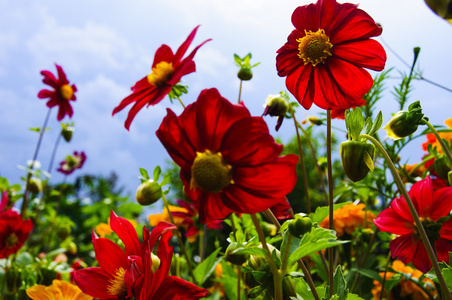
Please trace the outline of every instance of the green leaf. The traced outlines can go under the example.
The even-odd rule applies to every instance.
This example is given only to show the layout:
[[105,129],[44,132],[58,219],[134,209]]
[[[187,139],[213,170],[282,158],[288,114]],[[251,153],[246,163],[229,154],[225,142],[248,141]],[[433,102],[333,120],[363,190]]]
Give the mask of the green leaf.
[[346,300],[348,292],[346,288],[346,282],[341,269],[341,268],[340,264],[336,269],[333,280],[334,284],[333,285],[333,290],[335,295],[338,295],[338,299],[341,300]]
[[370,269],[360,269],[352,268],[351,271],[359,272],[360,273],[365,276],[378,281],[381,283],[382,281],[382,279],[378,272],[375,271]]
[[170,172],[166,174],[165,174],[161,183],[160,182],[160,186],[162,186],[162,187],[167,184],[171,182],[172,177],[172,173]]
[[[311,219],[313,223],[317,223],[319,224],[328,216],[329,212],[329,207],[327,206],[321,206],[323,207],[318,207],[314,213],[309,214],[309,216]],[[341,208],[341,207],[351,203],[352,202],[342,202],[344,203],[334,204],[333,206],[333,210],[335,210]]]
[[143,168],[141,168],[139,169],[141,176],[147,180],[149,180],[149,176],[147,171]]
[[235,62],[239,68],[240,67],[242,66],[242,59],[236,54],[234,54],[234,58]]
[[23,267],[31,264],[33,261],[34,260],[30,253],[26,252],[21,252],[23,253],[18,254],[16,258],[16,262],[18,265]]
[[193,274],[198,285],[202,285],[207,279],[214,271],[216,266],[220,261],[222,259],[221,257],[217,258],[218,253],[220,252],[221,248],[219,248],[216,250],[211,254],[200,264],[196,267],[193,273]]
[[346,300],[364,300],[364,299],[355,294],[348,294]]
[[374,163],[372,159],[372,158],[366,150],[364,153],[364,161],[366,165],[369,169],[369,170],[373,172],[374,170]]
[[369,117],[368,117],[365,122],[365,127],[364,131],[367,133],[369,133],[371,129],[373,126],[373,122],[371,118]]
[[303,278],[298,278],[300,279],[294,280],[295,288],[297,295],[301,298],[296,298],[298,299],[311,300],[315,300],[315,299],[312,292],[310,288],[306,282]]
[[241,249],[235,252],[235,253],[240,254],[246,254],[258,256],[267,258],[267,252],[263,248],[253,247],[249,247],[251,248],[247,248]]
[[154,182],[158,182],[161,172],[161,170],[160,166],[157,165],[154,170],[153,173],[153,178]]
[[374,123],[371,129],[367,134],[372,136],[373,135],[381,128],[383,120],[382,113],[381,111],[380,111],[374,121]]

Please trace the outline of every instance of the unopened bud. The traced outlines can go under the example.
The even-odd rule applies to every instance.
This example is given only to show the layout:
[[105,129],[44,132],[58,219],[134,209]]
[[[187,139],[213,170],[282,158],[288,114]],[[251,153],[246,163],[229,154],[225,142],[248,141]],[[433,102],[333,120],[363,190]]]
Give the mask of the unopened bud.
[[29,183],[28,188],[30,192],[36,194],[42,191],[42,181],[37,177],[31,177]]
[[400,111],[395,114],[391,119],[383,128],[387,133],[389,138],[396,140],[406,137],[414,133],[418,128],[424,115],[421,108],[419,100],[410,105],[408,111]]
[[146,181],[139,186],[136,192],[136,199],[138,203],[144,206],[153,204],[154,203],[158,201],[162,196],[162,189],[160,185],[156,182],[150,181]]
[[373,171],[373,162],[375,155],[375,146],[367,142],[361,141],[347,141],[340,144],[340,151],[342,164],[344,171],[348,178],[354,182],[364,179],[367,174],[371,168]]
[[283,121],[285,116],[289,109],[289,106],[287,100],[282,97],[281,94],[277,94],[279,95],[269,95],[266,100],[266,104],[264,112],[262,116],[264,116],[268,115],[279,118],[277,120],[276,131],[278,131]]
[[72,138],[74,129],[74,127],[70,126],[63,126],[61,133],[63,137],[66,142],[70,142]]
[[239,79],[244,81],[248,81],[252,79],[253,75],[251,68],[245,67],[241,67],[237,75]]
[[70,236],[71,232],[71,227],[67,224],[61,224],[57,229],[57,234],[59,238],[63,241],[68,237]]
[[303,217],[299,215],[295,215],[295,219],[291,220],[288,227],[289,231],[292,236],[300,238],[303,235],[311,231],[312,225],[313,224],[310,218],[308,217]]
[[232,242],[227,248],[225,252],[225,256],[224,256],[227,261],[235,265],[241,265],[247,261],[248,255],[244,254],[237,254],[236,252],[241,249],[243,249],[243,247],[235,242]]

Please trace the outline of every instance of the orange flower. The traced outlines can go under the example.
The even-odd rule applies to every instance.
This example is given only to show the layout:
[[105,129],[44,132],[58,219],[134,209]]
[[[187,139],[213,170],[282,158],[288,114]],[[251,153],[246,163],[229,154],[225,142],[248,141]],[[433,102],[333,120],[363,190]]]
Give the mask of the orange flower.
[[[150,227],[154,227],[159,223],[163,221],[164,222],[171,223],[171,221],[168,212],[166,208],[164,208],[162,214],[157,214],[149,215],[148,218],[150,222]],[[182,207],[175,206],[169,205],[169,209],[171,213],[176,212],[188,213],[188,210]],[[174,224],[178,227],[182,226],[184,221],[184,218],[176,216],[173,216]]]
[[[430,299],[426,292],[419,286],[419,284],[423,286],[433,298],[437,292],[434,287],[434,283],[430,279],[424,278],[421,283],[418,282],[423,273],[420,271],[407,266],[401,261],[395,260],[392,265],[392,269],[397,273],[389,272],[386,273],[386,279],[390,278],[395,274],[400,273],[404,275],[400,283],[399,282],[400,287],[400,291],[400,295],[395,295],[393,294],[396,289],[392,289],[390,296],[390,300],[394,299],[405,298],[409,297],[409,299],[418,300],[424,300]],[[374,288],[372,289],[372,293],[375,299],[380,299],[380,295],[382,287],[381,283],[374,279]],[[381,272],[380,275],[383,279],[384,273],[385,272]],[[411,280],[406,280],[407,277]]]
[[[356,205],[352,203],[350,203],[334,211],[333,215],[334,223],[334,228],[337,233],[337,236],[340,237],[345,233],[352,234],[360,225],[367,228],[370,228],[370,225],[375,217],[375,215],[368,211],[364,211],[365,205],[361,203]],[[324,228],[328,228],[329,216],[327,216],[320,224],[319,226]],[[366,219],[366,222],[363,221]]]
[[[105,238],[106,235],[111,235],[113,231],[112,230],[110,224],[110,218],[108,218],[108,224],[106,223],[102,223],[98,224],[95,228],[95,232],[102,238]],[[127,219],[132,224],[135,229],[138,225],[136,221]]]
[[31,287],[26,290],[27,295],[34,300],[89,300],[93,299],[92,297],[82,293],[82,292],[77,286],[67,282],[59,280],[53,280],[52,285],[48,286],[40,285],[36,285]]
[[[424,151],[428,151],[428,145],[431,144],[433,148],[431,149],[436,148],[438,153],[442,154],[442,148],[440,144],[433,133],[430,133],[426,135],[427,139],[427,142],[423,143],[422,146]],[[439,136],[444,140],[449,143],[452,142],[452,132],[439,132]],[[452,118],[445,120],[445,124],[451,129],[452,129]]]

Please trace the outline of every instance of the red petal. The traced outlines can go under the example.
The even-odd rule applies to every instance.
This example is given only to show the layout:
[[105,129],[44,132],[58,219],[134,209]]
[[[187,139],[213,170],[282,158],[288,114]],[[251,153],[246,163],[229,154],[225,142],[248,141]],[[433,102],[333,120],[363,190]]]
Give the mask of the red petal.
[[313,68],[311,64],[302,65],[289,74],[286,78],[286,85],[288,89],[295,97],[298,101],[304,108],[308,110],[312,105],[314,101],[314,92],[316,83],[313,79]]
[[415,242],[412,234],[407,234],[399,237],[390,242],[389,249],[390,247],[391,256],[398,259],[407,264],[413,260],[415,254],[415,250],[419,241]]
[[141,251],[137,233],[135,229],[131,223],[127,220],[123,218],[119,217],[111,210],[110,223],[111,229],[117,234],[124,244],[125,250],[127,256],[136,255],[140,255]]
[[127,257],[121,248],[110,240],[105,238],[97,238],[93,237],[93,244],[96,255],[96,259],[98,262],[100,267],[108,274],[113,277],[116,272],[120,267],[126,270],[129,264]]
[[309,31],[310,30],[314,32],[318,30],[320,25],[320,21],[319,20],[320,16],[320,12],[319,5],[321,5],[321,1],[319,1],[315,4],[311,4],[298,7],[294,10],[292,15],[291,20],[293,24],[299,31],[304,32],[305,30]]
[[414,227],[413,222],[408,222],[404,219],[391,207],[391,208],[386,209],[380,213],[374,221],[374,223],[381,231],[388,232],[398,235],[410,234],[413,233]]
[[431,211],[430,216],[430,218],[434,221],[438,220],[441,217],[448,215],[452,209],[452,187],[444,187],[446,188],[441,188],[433,192],[433,202]]
[[429,218],[432,210],[433,202],[433,194],[432,181],[428,175],[425,179],[415,183],[411,188],[409,192],[410,197],[419,216],[425,218]]
[[55,89],[58,89],[59,87],[58,82],[54,75],[49,71],[45,70],[44,69],[41,73],[44,77],[42,81],[44,82],[42,83],[49,85]]
[[438,260],[440,262],[444,262],[449,263],[449,252],[452,252],[452,244],[450,240],[440,237],[435,243],[436,248],[437,252]]
[[450,240],[452,240],[452,219],[442,224],[441,228],[439,232],[440,236],[443,238]]
[[192,42],[200,25],[197,25],[189,35],[187,38],[178,49],[175,55],[174,60],[175,62],[179,62],[182,58],[186,52],[188,48]]
[[57,70],[58,76],[58,82],[59,86],[61,86],[69,83],[69,81],[67,79],[66,75],[61,66],[55,64]]
[[216,221],[220,219],[224,219],[234,211],[224,205],[223,198],[225,197],[220,193],[212,193],[202,192],[198,199],[190,199],[193,200],[197,200],[195,203],[198,208],[199,214],[199,221],[202,223],[208,223]]
[[38,93],[38,98],[42,99],[51,97],[57,92],[53,91],[52,91],[44,89],[42,90]]
[[106,273],[100,268],[88,268],[84,269],[75,271],[74,276],[74,280],[76,284],[82,291],[84,293],[93,297],[101,299],[117,299],[117,297],[113,296],[108,293],[107,288],[110,284],[110,279]]
[[376,41],[371,39],[362,40],[349,43],[345,43],[338,45],[333,48],[333,55],[338,58],[339,58],[359,67],[363,67],[377,71],[381,71],[384,69],[386,60],[386,53],[381,44]]
[[165,299],[169,300],[173,299],[184,300],[199,299],[204,297],[208,295],[207,290],[200,288],[193,284],[182,279],[178,277],[172,276],[167,276],[164,281],[163,281],[154,295],[155,299]]
[[156,68],[155,67],[158,63],[163,61],[170,62],[174,62],[175,60],[175,58],[172,51],[170,47],[164,44],[165,45],[163,45],[157,49],[155,54],[154,59],[152,66],[152,68]]

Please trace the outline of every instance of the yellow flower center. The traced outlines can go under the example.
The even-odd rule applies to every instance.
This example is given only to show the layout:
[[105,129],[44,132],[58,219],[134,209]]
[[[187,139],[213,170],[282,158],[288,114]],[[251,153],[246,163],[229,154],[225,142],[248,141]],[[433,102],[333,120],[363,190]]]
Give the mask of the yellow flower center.
[[70,85],[66,84],[59,88],[59,92],[61,96],[62,97],[66,100],[70,100],[73,96],[74,93],[73,89]]
[[18,242],[19,240],[16,234],[15,233],[11,233],[6,239],[5,244],[7,248],[11,248],[15,246]]
[[120,267],[121,268],[117,269],[113,279],[109,280],[109,285],[107,288],[108,293],[111,295],[118,296],[118,298],[127,294],[127,287],[124,278],[125,271],[124,269]]
[[299,43],[298,48],[299,50],[298,57],[303,60],[305,65],[311,63],[314,67],[320,63],[324,63],[328,57],[332,55],[330,50],[334,45],[329,41],[329,37],[325,33],[323,29],[321,29],[316,32],[308,31],[305,30],[305,36],[296,40]]
[[198,188],[198,187],[207,192],[217,193],[230,184],[234,183],[232,179],[232,167],[225,162],[221,153],[214,153],[207,149],[203,154],[198,152],[191,169],[191,174],[192,176],[190,184],[190,188]]
[[166,81],[170,79],[174,72],[173,64],[165,61],[163,61],[159,63],[153,68],[152,69],[152,73],[147,76],[148,82],[152,85],[156,87],[161,87],[165,85]]

